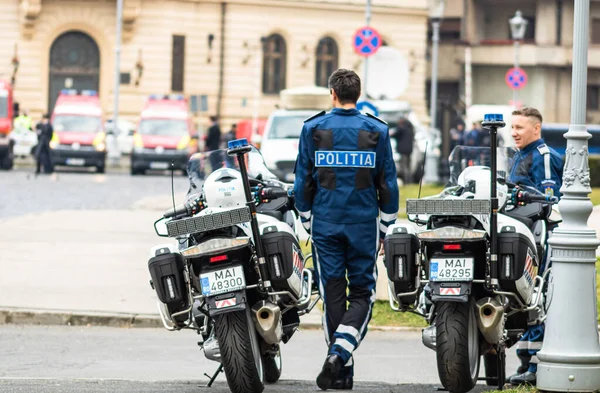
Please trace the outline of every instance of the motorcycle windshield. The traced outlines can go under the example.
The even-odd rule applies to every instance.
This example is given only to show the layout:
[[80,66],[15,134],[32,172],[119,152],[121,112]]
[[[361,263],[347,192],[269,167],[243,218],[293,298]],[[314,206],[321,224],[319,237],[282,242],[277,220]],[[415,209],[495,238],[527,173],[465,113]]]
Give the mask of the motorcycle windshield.
[[[187,165],[187,171],[191,187],[190,192],[194,190],[200,191],[204,181],[211,173],[218,169],[225,168],[230,168],[239,170],[239,164],[237,156],[232,157],[227,155],[227,149],[217,150],[197,153],[191,156]],[[268,179],[277,180],[277,177],[269,171],[264,161],[262,154],[253,146],[251,146],[251,151],[243,156],[245,160],[247,171],[250,178],[254,178],[260,180],[266,180]]]
[[[449,179],[445,188],[452,188],[463,185],[459,181],[461,173],[468,167],[479,166],[491,167],[491,149],[487,147],[458,146],[454,148],[449,157]],[[506,180],[511,170],[515,155],[517,152],[514,148],[506,147],[496,148],[497,156],[497,178],[501,181]]]

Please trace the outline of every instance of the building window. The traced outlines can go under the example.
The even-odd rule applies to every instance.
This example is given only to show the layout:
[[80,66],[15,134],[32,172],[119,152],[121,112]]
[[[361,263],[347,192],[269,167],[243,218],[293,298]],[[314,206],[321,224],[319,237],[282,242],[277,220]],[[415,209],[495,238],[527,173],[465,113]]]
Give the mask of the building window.
[[588,86],[587,89],[587,110],[596,111],[600,110],[600,86]]
[[185,36],[174,35],[172,41],[172,65],[171,86],[171,90],[175,92],[184,92],[184,74],[185,52]]
[[316,54],[316,76],[315,83],[317,86],[328,87],[328,78],[338,67],[338,46],[334,39],[327,37],[323,37],[318,44]]
[[262,89],[264,94],[277,94],[286,87],[286,43],[282,36],[274,34],[266,38],[263,49],[263,84]]
[[600,19],[596,18],[594,18],[593,20],[592,18],[591,35],[591,40],[592,44],[600,44]]
[[[453,42],[461,40],[461,32],[462,22],[461,18],[443,18],[440,23],[440,42]],[[433,33],[431,22],[428,25],[428,38],[431,42]]]

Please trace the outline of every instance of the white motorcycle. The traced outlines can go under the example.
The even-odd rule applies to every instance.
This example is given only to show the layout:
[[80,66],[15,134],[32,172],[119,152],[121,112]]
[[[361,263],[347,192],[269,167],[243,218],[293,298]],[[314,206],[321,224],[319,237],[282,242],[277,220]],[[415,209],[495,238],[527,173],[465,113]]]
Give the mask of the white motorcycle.
[[[423,344],[436,351],[438,373],[443,386],[450,392],[463,393],[472,390],[478,379],[481,355],[485,364],[485,381],[502,389],[505,378],[505,350],[515,344],[526,329],[528,321],[545,319],[545,301],[542,288],[551,269],[546,269],[543,277],[538,275],[544,256],[548,227],[557,223],[550,220],[551,204],[557,202],[556,198],[543,195],[537,191],[512,185],[503,180],[511,165],[513,150],[507,149],[473,148],[458,146],[450,156],[451,179],[444,191],[436,197],[407,200],[407,212],[410,220],[426,228],[420,231],[406,224],[397,224],[390,227],[384,240],[385,260],[389,281],[390,306],[395,310],[414,312],[424,317],[431,326],[423,330]],[[496,145],[493,137],[492,146]]]
[[187,167],[190,183],[189,199],[185,204],[166,213],[154,224],[158,235],[177,239],[177,246],[169,244],[153,248],[148,264],[152,279],[151,283],[157,294],[159,313],[167,330],[192,329],[202,336],[200,345],[208,359],[219,362],[220,366],[209,382],[209,387],[220,371],[224,370],[230,390],[235,393],[263,392],[265,382],[274,383],[280,378],[282,365],[280,344],[288,342],[299,326],[301,314],[310,312],[318,300],[311,302],[313,279],[311,271],[303,267],[311,255],[303,256],[296,231],[298,216],[294,210],[293,195],[288,185],[279,181],[268,170],[260,153],[242,140],[230,141],[230,149],[196,154],[191,157]]

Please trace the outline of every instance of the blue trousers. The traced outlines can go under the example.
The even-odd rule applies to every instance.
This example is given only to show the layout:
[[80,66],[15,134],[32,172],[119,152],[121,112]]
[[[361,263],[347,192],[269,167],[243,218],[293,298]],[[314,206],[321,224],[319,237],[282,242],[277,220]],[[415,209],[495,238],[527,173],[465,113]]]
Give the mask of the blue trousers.
[[352,353],[357,349],[367,332],[367,326],[371,318],[373,305],[375,300],[375,289],[377,276],[376,259],[379,246],[379,220],[375,219],[366,222],[347,224],[334,224],[313,216],[312,233],[314,262],[319,284],[319,291],[324,303],[323,327],[330,354],[337,354],[344,362],[346,366],[342,371],[346,376],[353,376],[353,366]]

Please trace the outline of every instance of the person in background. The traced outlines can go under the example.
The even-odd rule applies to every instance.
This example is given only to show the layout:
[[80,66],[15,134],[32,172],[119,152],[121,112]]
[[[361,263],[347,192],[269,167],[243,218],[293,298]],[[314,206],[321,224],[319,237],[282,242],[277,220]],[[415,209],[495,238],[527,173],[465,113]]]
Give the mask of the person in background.
[[405,184],[409,184],[412,183],[411,174],[411,156],[413,151],[414,141],[414,127],[408,119],[401,117],[398,122],[396,132],[394,136],[397,142],[396,147],[397,152],[400,154],[400,174]]
[[38,144],[36,154],[36,175],[40,174],[42,165],[44,169],[44,173],[50,174],[53,173],[53,167],[51,157],[50,141],[52,140],[53,134],[53,128],[49,120],[49,114],[45,113],[43,116],[42,122],[38,134]]
[[[209,152],[219,150],[221,141],[221,131],[219,126],[217,116],[210,116],[211,125],[208,130],[206,142],[206,146],[205,150]],[[222,159],[219,154],[210,154],[210,162],[212,170],[216,169],[220,166]]]
[[450,131],[450,151],[452,151],[456,146],[465,144],[464,143],[465,135],[465,125],[462,121],[458,121],[455,126]]

